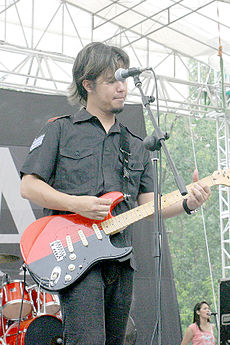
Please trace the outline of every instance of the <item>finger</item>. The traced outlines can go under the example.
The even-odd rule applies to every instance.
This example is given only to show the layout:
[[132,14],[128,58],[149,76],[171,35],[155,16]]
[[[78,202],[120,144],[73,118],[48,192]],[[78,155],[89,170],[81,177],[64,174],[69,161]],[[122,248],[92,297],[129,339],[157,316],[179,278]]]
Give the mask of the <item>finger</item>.
[[204,189],[199,189],[201,190],[195,189],[194,189],[190,195],[190,200],[188,200],[189,203],[191,207],[195,208],[199,207],[208,199],[209,195],[209,194],[204,191]]
[[202,194],[197,192],[195,192],[191,194],[190,202],[193,204],[197,207],[202,204],[205,200]]
[[188,208],[191,210],[195,210],[196,209],[202,205],[204,201],[202,197],[200,199],[196,197],[192,194],[191,193],[187,201]]
[[193,197],[193,201],[198,201],[196,202],[201,203],[205,201],[207,196],[205,190],[204,192],[203,188],[202,188],[197,187],[192,189],[192,194],[191,196]]
[[211,190],[209,186],[204,186],[203,188],[205,191],[207,195],[207,197],[208,199],[211,194]]
[[100,211],[99,213],[98,211],[95,215],[95,219],[102,220],[107,216],[108,216],[108,213],[110,212],[106,211]]
[[113,201],[112,199],[98,198],[99,202],[99,204],[104,205],[111,205]]
[[209,186],[199,186],[202,188],[199,188],[199,192],[202,194],[206,201],[208,199],[211,194],[211,190]]
[[193,173],[193,182],[197,182],[199,179],[199,174],[197,169],[195,169]]
[[99,215],[104,214],[102,215],[107,215],[110,210],[112,201],[111,203],[107,198],[107,201],[103,202],[102,203],[100,198],[97,204],[95,204],[95,210]]
[[206,201],[209,196],[210,196],[211,192],[210,187],[206,185],[205,186],[198,182],[199,183],[194,184],[193,188],[195,192],[196,189],[197,192],[202,194],[202,195],[205,199]]

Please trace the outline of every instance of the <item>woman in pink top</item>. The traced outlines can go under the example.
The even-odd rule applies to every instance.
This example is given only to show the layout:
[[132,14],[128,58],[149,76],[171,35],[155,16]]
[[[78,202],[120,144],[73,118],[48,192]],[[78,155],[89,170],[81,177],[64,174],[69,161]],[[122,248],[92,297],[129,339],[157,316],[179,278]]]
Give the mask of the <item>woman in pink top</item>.
[[196,304],[194,308],[194,315],[193,324],[190,325],[186,330],[181,345],[186,345],[190,343],[190,342],[194,345],[215,345],[215,338],[213,333],[214,325],[210,323],[210,314],[211,316],[210,308],[209,304],[205,301]]

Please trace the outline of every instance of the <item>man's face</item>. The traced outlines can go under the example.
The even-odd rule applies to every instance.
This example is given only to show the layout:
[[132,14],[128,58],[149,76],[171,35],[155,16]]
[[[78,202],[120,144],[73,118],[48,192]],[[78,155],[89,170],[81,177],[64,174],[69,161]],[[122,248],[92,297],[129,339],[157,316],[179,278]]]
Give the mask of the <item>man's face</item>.
[[126,81],[123,82],[115,80],[114,76],[109,72],[99,76],[96,80],[91,93],[88,93],[88,100],[92,105],[92,101],[94,106],[100,111],[107,113],[118,113],[122,111],[124,107],[124,104],[127,93],[127,85]]

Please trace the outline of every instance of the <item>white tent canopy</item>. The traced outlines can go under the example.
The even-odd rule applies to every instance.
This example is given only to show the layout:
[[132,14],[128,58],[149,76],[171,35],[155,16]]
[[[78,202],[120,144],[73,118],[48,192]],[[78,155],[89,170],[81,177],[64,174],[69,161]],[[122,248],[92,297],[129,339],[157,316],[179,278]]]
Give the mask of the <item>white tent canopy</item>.
[[169,49],[185,55],[200,59],[205,62],[212,64],[210,57],[218,55],[219,43],[219,37],[221,36],[224,56],[229,63],[230,54],[229,35],[229,1],[203,0],[184,0],[178,1],[174,0],[162,1],[142,0],[114,1],[106,0],[96,1],[70,0],[69,2],[87,11],[93,15],[95,19],[94,26],[94,39],[112,40],[121,34],[114,31],[110,36],[106,29],[106,25],[113,23],[122,30],[124,37],[127,33],[129,43],[124,40],[120,45],[127,46],[142,40],[144,36],[151,42],[161,46],[160,52],[168,53]]
[[[6,0],[0,8],[0,81],[3,87],[13,87],[48,93],[64,93],[71,78],[71,68],[73,60],[77,53],[83,46],[91,41],[102,41],[118,45],[127,50],[131,58],[131,66],[151,66],[160,77],[179,79],[187,80],[188,60],[192,58],[216,70],[220,69],[218,52],[221,44],[222,48],[225,73],[230,74],[230,45],[228,41],[230,34],[229,17],[230,1],[202,0],[165,0],[161,1],[145,0],[67,0],[30,0]],[[168,93],[170,98],[169,90],[162,91],[162,96]],[[129,100],[135,102],[135,98]],[[182,98],[186,98],[184,94]]]

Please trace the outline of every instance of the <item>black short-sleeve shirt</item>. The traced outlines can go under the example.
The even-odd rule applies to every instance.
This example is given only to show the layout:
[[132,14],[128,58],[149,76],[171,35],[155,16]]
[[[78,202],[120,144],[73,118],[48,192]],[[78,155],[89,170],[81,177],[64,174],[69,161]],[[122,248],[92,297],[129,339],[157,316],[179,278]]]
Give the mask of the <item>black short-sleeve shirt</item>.
[[[107,134],[98,119],[90,114],[85,109],[81,109],[78,113],[72,116],[63,116],[48,122],[38,135],[32,144],[27,158],[21,169],[21,175],[26,174],[35,174],[54,188],[59,191],[73,195],[89,195],[100,196],[108,192],[114,191],[118,191],[122,192],[122,154],[120,150],[120,141],[121,129],[120,124],[117,120]],[[139,193],[153,192],[153,174],[151,161],[149,156],[149,152],[145,149],[141,139],[132,134],[127,128],[131,155],[129,159],[128,168],[130,176],[128,186],[128,191],[131,196],[130,202],[130,206],[133,207]],[[113,235],[121,245],[130,245],[131,241],[130,235],[124,235],[125,231],[121,234]],[[122,213],[128,209],[127,201],[123,201],[114,208],[114,214]],[[44,215],[53,214],[57,214],[57,211],[45,210]]]

